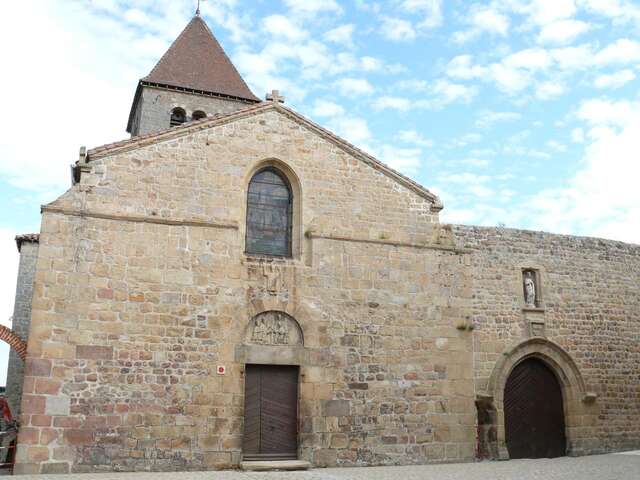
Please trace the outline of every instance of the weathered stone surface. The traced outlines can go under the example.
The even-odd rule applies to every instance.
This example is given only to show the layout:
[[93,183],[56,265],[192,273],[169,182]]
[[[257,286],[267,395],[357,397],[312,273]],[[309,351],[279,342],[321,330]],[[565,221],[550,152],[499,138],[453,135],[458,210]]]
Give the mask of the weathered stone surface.
[[[572,455],[639,446],[639,383],[633,376],[638,363],[640,250],[637,246],[535,233],[439,225],[433,200],[279,109],[271,109],[216,126],[95,158],[79,183],[44,210],[31,322],[19,462],[21,471],[44,471],[47,464],[68,462],[70,471],[216,469],[240,466],[242,450],[245,365],[252,362],[300,366],[299,457],[317,466],[409,464],[473,459],[478,435],[476,401],[479,396],[497,404],[495,420],[500,421],[499,392],[488,392],[495,369],[532,336],[526,315],[543,316],[546,339],[535,335],[525,353],[558,355],[560,368],[575,363],[577,372],[563,371],[570,382],[582,377],[584,383],[566,385],[569,445]],[[244,254],[246,187],[253,171],[271,165],[287,173],[295,192],[292,258],[263,258]],[[272,311],[285,312],[300,329],[295,342],[252,334],[252,318]],[[540,271],[540,304],[535,312],[524,311],[522,269]],[[500,456],[501,423],[490,418],[483,426]]]

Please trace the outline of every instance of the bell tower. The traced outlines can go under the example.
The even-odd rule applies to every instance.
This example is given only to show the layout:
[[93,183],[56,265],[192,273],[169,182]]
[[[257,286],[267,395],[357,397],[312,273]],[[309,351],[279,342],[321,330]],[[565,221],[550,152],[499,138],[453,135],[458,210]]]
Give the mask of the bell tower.
[[198,12],[148,75],[139,81],[128,120],[127,131],[133,136],[142,135],[166,129],[189,121],[196,120],[223,113],[229,113],[260,101],[250,90]]

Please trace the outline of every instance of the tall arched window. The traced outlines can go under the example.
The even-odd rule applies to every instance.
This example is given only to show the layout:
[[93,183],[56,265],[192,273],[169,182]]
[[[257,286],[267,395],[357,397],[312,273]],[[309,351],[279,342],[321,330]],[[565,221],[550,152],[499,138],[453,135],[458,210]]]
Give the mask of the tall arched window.
[[177,107],[172,110],[171,114],[170,125],[172,127],[180,125],[186,122],[186,113],[184,109]]
[[252,178],[249,184],[247,203],[246,252],[252,254],[256,254],[280,256],[291,256],[292,209],[293,197],[290,185],[286,177],[279,171],[271,166],[257,172]]

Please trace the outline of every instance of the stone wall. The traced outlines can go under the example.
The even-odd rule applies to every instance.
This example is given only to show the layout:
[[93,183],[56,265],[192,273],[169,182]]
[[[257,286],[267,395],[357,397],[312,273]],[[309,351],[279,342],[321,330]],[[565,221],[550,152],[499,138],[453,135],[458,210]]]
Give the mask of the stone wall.
[[203,111],[209,116],[228,113],[245,108],[253,103],[213,96],[201,95],[189,92],[183,92],[176,90],[144,86],[134,114],[132,126],[132,136],[143,135],[157,131],[164,130],[170,127],[171,111],[177,107],[184,109],[187,115],[187,121],[191,121],[194,111]]
[[[467,329],[471,296],[469,253],[454,247],[450,230],[440,227],[432,202],[281,112],[270,110],[226,124],[91,161],[92,171],[60,199],[44,208],[25,384],[17,472],[211,469],[238,465],[242,451],[244,368],[248,363],[283,363],[300,365],[300,456],[317,466],[400,464],[473,459],[475,444],[475,422],[471,332]],[[296,185],[298,214],[294,216],[294,258],[268,259],[244,255],[244,211],[250,174],[265,164],[280,166]],[[246,329],[252,318],[265,311],[284,311],[300,324],[304,346],[263,346],[247,344]],[[216,373],[217,365],[227,367],[224,376]]]
[[[477,392],[492,396],[491,380],[497,376],[496,366],[521,343],[534,336],[546,337],[551,342],[546,346],[542,343],[533,350],[543,351],[554,344],[569,354],[570,359],[556,361],[569,374],[574,362],[585,386],[580,388],[580,378],[570,382],[564,392],[570,454],[600,453],[640,448],[640,271],[640,246],[605,240],[508,229],[455,226],[454,231],[459,245],[474,249],[472,257],[474,344],[474,374]],[[530,268],[539,272],[540,304],[535,308],[528,308],[524,303],[522,271]]]
[[[20,243],[20,258],[17,281],[12,327],[12,331],[25,341],[28,337],[31,317],[33,287],[39,244],[35,241],[25,241]],[[17,418],[20,412],[20,408],[24,371],[23,361],[12,348],[10,351],[7,375],[6,394],[12,414]]]

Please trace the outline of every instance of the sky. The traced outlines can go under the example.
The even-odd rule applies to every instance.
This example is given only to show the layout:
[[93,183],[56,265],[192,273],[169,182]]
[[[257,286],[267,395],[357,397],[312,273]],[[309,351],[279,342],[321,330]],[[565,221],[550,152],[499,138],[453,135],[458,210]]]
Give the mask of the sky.
[[[427,187],[444,201],[441,222],[501,226],[601,237],[640,244],[640,161],[640,0],[387,0],[203,0],[202,15],[254,93],[263,99],[266,92],[279,88],[290,107],[340,135]],[[11,325],[18,259],[14,235],[39,231],[40,205],[52,201],[70,187],[70,164],[77,160],[80,145],[92,147],[126,138],[125,128],[137,81],[148,73],[194,14],[196,0],[34,0],[3,3],[0,21],[0,56],[4,74],[0,76],[4,115],[0,115],[0,199],[5,206],[0,217],[0,323]],[[0,385],[6,365],[7,346],[0,344]]]

